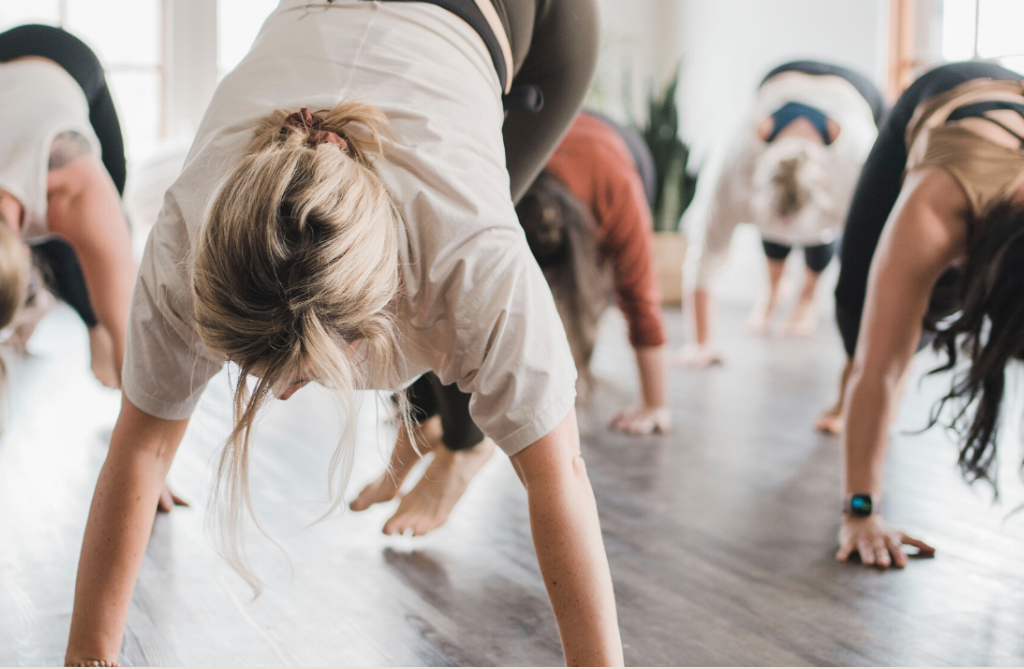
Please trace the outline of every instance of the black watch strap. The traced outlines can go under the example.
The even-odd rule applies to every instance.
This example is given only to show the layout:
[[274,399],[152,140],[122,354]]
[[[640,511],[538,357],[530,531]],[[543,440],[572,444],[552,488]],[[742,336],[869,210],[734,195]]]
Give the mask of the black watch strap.
[[843,508],[843,513],[856,517],[870,517],[875,511],[875,504],[872,495],[867,493],[853,493],[844,501]]

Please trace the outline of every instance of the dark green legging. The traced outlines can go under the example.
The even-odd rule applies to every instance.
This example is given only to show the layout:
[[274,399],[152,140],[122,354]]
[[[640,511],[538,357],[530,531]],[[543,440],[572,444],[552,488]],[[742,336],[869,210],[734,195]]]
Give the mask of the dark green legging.
[[[512,89],[536,88],[543,94],[543,107],[534,113],[510,107],[502,128],[513,202],[518,202],[541,171],[575,118],[589,89],[596,64],[600,38],[598,12],[595,0],[492,0],[508,36],[513,56]],[[444,445],[453,450],[472,448],[485,437],[469,416],[469,395],[461,392],[455,385],[445,386],[432,373],[420,378],[409,390],[408,395],[418,421],[440,414],[444,433]],[[500,76],[504,67],[494,55],[494,38],[486,24],[475,18],[479,13],[474,0],[428,0],[461,16],[479,32],[491,51]]]

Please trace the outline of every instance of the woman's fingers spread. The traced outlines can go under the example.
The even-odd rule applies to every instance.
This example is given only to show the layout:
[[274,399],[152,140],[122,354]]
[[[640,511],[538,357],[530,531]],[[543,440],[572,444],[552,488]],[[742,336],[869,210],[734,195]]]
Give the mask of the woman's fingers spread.
[[874,565],[875,561],[874,552],[872,547],[867,540],[862,540],[857,543],[857,548],[861,561],[865,565]]
[[843,562],[847,561],[854,548],[854,544],[851,542],[847,542],[840,547],[835,556],[837,560]]
[[907,557],[903,550],[902,550],[900,542],[896,540],[896,538],[886,534],[885,539],[885,543],[889,553],[891,554],[894,567],[901,568],[905,567],[907,562]]
[[884,569],[889,567],[891,563],[890,553],[885,543],[882,539],[877,539],[874,543],[873,548],[876,566]]
[[922,541],[908,536],[901,533],[900,540],[902,544],[910,545],[916,547],[919,551],[918,555],[924,557],[930,557],[934,556],[936,549]]

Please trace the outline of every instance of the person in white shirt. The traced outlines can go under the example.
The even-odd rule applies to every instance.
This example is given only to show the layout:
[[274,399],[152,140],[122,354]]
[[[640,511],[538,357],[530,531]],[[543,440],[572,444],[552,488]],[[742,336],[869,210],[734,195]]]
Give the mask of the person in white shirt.
[[[70,664],[116,662],[132,593],[152,521],[142,510],[157,495],[204,386],[229,361],[236,365],[235,426],[223,451],[215,498],[222,552],[255,589],[259,582],[243,563],[235,533],[247,504],[247,461],[253,424],[260,409],[274,398],[286,400],[311,381],[330,387],[350,404],[355,388],[396,390],[400,415],[409,414],[401,389],[429,370],[472,394],[469,411],[484,433],[509,455],[527,490],[536,550],[570,665],[623,663],[612,586],[593,495],[580,454],[574,408],[576,371],[555,305],[516,218],[514,203],[540,170],[577,111],[593,77],[599,34],[593,0],[480,0],[424,2],[284,0],[263,26],[246,58],[218,86],[179,178],[171,188],[149,239],[133,298],[123,385],[124,403],[96,490],[83,545],[66,660]],[[349,420],[335,463],[353,446],[353,424]],[[336,504],[345,488],[343,468],[334,467]]]
[[785,261],[793,247],[803,247],[806,268],[803,287],[785,329],[787,335],[808,335],[816,325],[815,295],[818,279],[831,260],[841,236],[844,219],[860,170],[877,134],[877,124],[885,108],[879,90],[863,76],[839,66],[812,61],[800,61],[779,65],[761,83],[754,106],[736,135],[719,174],[701,180],[697,201],[707,206],[695,206],[687,216],[687,228],[694,242],[687,259],[687,281],[692,299],[695,339],[677,354],[676,361],[688,366],[705,366],[722,361],[713,339],[713,280],[726,261],[733,232],[740,223],[755,223],[761,235],[768,266],[769,288],[766,298],[757,304],[748,320],[748,328],[757,333],[767,332],[777,305]]
[[51,289],[77,311],[89,331],[92,370],[100,382],[109,387],[119,387],[130,298],[136,267],[132,257],[128,225],[120,204],[127,171],[119,122],[99,59],[83,42],[59,28],[25,24],[0,34],[0,87],[6,99],[0,110],[0,256],[0,319],[0,341],[23,350],[35,326],[53,301],[39,280],[30,281],[29,245]]

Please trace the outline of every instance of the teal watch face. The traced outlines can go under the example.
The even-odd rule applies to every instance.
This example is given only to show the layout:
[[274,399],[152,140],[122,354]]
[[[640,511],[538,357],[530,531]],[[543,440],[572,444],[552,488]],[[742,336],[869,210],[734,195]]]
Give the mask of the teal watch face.
[[858,516],[870,516],[873,512],[873,502],[870,495],[862,494],[855,494],[850,497],[849,506],[850,514]]

